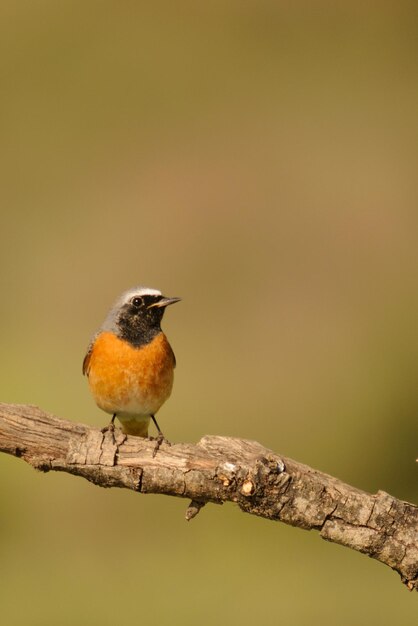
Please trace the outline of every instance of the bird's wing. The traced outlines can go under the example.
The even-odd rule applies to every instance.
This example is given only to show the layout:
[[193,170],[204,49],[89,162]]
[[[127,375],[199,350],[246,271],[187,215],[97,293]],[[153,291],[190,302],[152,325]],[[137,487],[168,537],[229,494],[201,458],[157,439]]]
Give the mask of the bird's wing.
[[92,340],[89,345],[88,349],[83,361],[82,370],[83,375],[89,375],[89,367],[91,356],[92,355],[94,342]]
[[170,347],[171,353],[173,361],[173,368],[177,367],[176,366],[176,358],[174,352],[171,347],[170,345]]

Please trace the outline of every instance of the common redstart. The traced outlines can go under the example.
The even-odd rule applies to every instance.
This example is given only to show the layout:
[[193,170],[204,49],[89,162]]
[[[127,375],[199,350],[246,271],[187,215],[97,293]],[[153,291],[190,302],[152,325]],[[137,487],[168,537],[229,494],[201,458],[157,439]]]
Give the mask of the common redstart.
[[115,417],[119,418],[124,433],[147,438],[150,419],[152,419],[158,431],[158,439],[163,440],[163,435],[155,418],[156,413],[171,394],[173,383],[173,371],[176,364],[174,353],[160,325],[166,306],[176,303],[180,298],[168,298],[163,296],[160,291],[144,287],[135,287],[125,292],[118,298],[109,312],[104,322],[92,339],[83,362],[83,374],[87,375],[90,389],[98,407],[113,416],[109,427],[113,427]]

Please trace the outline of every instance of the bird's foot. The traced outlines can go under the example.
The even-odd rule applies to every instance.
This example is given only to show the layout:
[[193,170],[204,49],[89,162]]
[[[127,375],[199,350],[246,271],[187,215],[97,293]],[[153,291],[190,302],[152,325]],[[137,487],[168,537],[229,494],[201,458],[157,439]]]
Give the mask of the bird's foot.
[[101,428],[101,431],[103,434],[109,431],[114,433],[115,430],[115,426],[113,422],[111,421],[109,424]]
[[113,441],[114,445],[116,443],[115,432],[115,426],[113,421],[112,421],[106,426],[101,428],[101,432],[105,435],[108,431]]
[[162,432],[160,432],[155,438],[153,437],[149,438],[153,441],[155,441],[155,445],[152,456],[154,458],[163,442],[165,444],[168,446],[171,446],[171,444],[164,436]]

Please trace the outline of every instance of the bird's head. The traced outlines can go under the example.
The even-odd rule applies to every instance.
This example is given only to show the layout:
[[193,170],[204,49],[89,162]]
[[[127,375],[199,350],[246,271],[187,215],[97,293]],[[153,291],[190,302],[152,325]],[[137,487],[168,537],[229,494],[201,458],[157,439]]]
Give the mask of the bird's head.
[[113,332],[119,337],[128,341],[134,345],[139,346],[149,342],[161,331],[161,322],[166,307],[179,301],[178,297],[169,298],[164,296],[158,290],[145,287],[135,287],[123,293],[117,300],[109,312],[101,330]]

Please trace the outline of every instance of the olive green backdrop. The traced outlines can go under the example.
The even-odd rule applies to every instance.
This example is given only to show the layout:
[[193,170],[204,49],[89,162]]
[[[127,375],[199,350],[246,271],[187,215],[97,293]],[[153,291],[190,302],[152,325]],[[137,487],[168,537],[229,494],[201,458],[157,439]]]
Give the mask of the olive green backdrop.
[[[102,427],[109,418],[93,404],[80,368],[89,338],[120,291],[140,283],[184,299],[167,312],[163,323],[178,359],[173,396],[158,415],[161,426],[171,441],[196,441],[206,433],[248,437],[369,491],[382,490],[417,503],[418,230],[417,185],[418,150],[417,11],[414,2],[276,2],[264,0],[208,2],[4,1],[0,7],[1,135],[1,327],[0,400],[35,404],[70,419]],[[0,456],[0,619],[6,626],[254,624],[407,625],[415,623],[418,601],[387,567],[309,533],[242,514],[236,506],[209,506],[189,525],[183,520],[187,501],[98,488],[78,478],[60,474],[40,475],[21,461]]]

